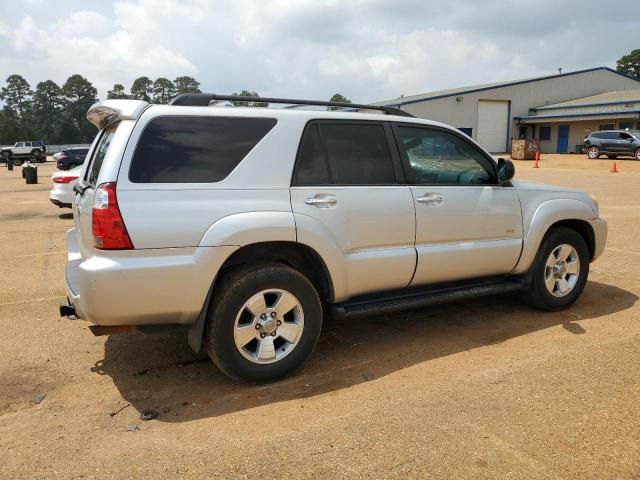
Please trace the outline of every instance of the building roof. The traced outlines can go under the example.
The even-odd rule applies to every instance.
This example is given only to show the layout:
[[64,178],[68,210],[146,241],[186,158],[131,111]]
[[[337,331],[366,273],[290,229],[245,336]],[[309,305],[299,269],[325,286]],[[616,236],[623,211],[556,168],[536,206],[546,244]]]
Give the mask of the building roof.
[[640,102],[640,89],[637,90],[617,91],[607,92],[591,96],[579,98],[572,100],[542,106],[535,109],[536,110],[554,109],[580,107],[609,105]]
[[591,72],[599,70],[605,70],[625,77],[632,78],[626,75],[608,67],[598,67],[557,74],[546,75],[526,78],[517,80],[506,81],[475,85],[431,92],[416,95],[400,97],[388,100],[377,102],[372,102],[373,105],[378,105],[397,106],[429,100],[472,93],[480,91],[506,87],[521,84],[574,75]]

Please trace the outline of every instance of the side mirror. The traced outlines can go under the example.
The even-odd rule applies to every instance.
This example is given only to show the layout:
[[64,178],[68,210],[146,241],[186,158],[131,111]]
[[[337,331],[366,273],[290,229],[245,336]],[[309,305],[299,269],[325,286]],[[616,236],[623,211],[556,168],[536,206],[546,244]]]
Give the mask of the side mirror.
[[515,174],[515,166],[511,160],[507,160],[503,158],[499,158],[497,166],[498,180],[500,184],[504,184],[509,182],[513,178]]

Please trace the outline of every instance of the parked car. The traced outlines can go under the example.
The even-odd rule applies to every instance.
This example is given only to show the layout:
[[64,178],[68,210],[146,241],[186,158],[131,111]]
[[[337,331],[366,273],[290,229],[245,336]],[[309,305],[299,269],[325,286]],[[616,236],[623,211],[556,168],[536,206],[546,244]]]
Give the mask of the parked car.
[[6,162],[9,159],[13,159],[14,164],[17,166],[21,165],[25,160],[30,160],[41,163],[46,161],[46,144],[41,141],[27,141],[25,142],[16,142],[13,147],[5,147],[0,152],[0,156],[4,157]]
[[75,167],[77,168],[67,171],[63,171],[55,172],[52,176],[53,185],[50,191],[49,199],[55,205],[62,208],[71,208],[75,194],[73,189],[81,173],[82,167]]
[[[428,306],[439,302],[519,291],[527,304],[550,311],[566,308],[579,298],[587,281],[589,266],[603,252],[607,234],[607,222],[599,217],[598,204],[589,194],[566,188],[515,181],[512,161],[495,159],[470,137],[447,125],[413,117],[395,108],[348,104],[353,109],[379,110],[373,113],[275,108],[206,107],[210,102],[238,100],[228,96],[189,94],[177,97],[171,105],[151,105],[137,100],[109,100],[92,105],[86,117],[100,130],[77,185],[73,211],[76,227],[67,232],[68,257],[64,274],[68,301],[60,307],[60,315],[88,320],[95,335],[137,330],[150,331],[179,324],[189,324],[189,343],[196,352],[203,347],[221,371],[233,378],[265,381],[284,376],[296,368],[314,351],[326,312],[343,318]],[[256,98],[255,101],[337,106],[341,104]]]
[[598,159],[603,153],[609,158],[614,159],[620,156],[630,156],[640,160],[640,131],[636,130],[608,130],[592,132],[584,139],[583,150],[586,151],[588,158],[593,159]]
[[87,153],[89,149],[84,147],[74,147],[63,150],[54,156],[58,169],[63,170],[71,170],[84,163]]

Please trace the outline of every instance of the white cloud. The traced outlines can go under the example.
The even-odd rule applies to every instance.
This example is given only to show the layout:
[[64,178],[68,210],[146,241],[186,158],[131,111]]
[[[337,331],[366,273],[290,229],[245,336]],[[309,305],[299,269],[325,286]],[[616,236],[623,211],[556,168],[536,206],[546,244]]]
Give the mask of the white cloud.
[[[11,9],[16,18],[10,25],[5,17],[0,25],[0,63],[2,72],[22,74],[33,84],[48,78],[61,82],[74,72],[84,75],[98,87],[102,96],[116,82],[128,86],[139,75],[175,77],[183,74],[194,75],[208,92],[229,93],[246,88],[271,96],[300,96],[325,98],[338,91],[355,101],[369,101],[464,85],[517,78],[552,72],[559,66],[569,69],[610,64],[640,43],[640,33],[634,20],[604,13],[599,18],[599,30],[616,29],[616,43],[604,42],[584,28],[591,11],[600,11],[597,0],[576,0],[559,3],[553,17],[547,15],[545,9],[525,0],[461,0],[453,4],[445,0],[354,0],[347,2],[336,0],[124,0],[95,4],[92,10],[86,10],[87,3],[77,0],[58,0],[30,8],[24,3]],[[634,0],[620,0],[616,11],[634,10]]]

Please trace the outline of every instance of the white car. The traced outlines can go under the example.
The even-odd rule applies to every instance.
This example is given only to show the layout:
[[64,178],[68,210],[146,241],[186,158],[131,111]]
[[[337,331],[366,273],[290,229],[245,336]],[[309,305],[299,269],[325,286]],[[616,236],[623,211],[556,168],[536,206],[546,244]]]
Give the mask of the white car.
[[55,172],[52,176],[53,186],[50,192],[50,201],[55,205],[62,208],[71,208],[75,194],[73,190],[75,184],[76,184],[81,173],[82,167],[78,167],[72,170]]

